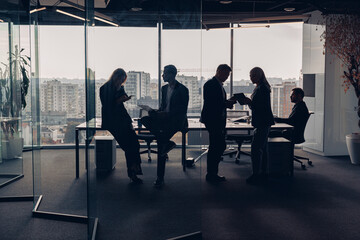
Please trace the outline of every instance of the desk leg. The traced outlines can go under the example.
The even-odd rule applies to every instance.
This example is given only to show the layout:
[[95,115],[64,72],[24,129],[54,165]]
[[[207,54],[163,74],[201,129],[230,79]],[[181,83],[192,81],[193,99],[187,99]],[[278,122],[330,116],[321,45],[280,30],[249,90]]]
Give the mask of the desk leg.
[[75,136],[76,152],[76,159],[75,157],[76,161],[76,178],[79,178],[79,131],[77,128],[75,131]]
[[186,133],[182,132],[182,163],[183,171],[186,172],[186,167],[185,163],[186,159]]

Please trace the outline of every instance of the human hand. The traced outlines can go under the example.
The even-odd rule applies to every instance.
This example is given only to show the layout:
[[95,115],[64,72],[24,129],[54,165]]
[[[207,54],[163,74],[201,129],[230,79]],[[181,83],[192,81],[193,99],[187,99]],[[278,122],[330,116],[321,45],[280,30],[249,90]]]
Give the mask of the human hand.
[[252,103],[250,102],[252,102],[250,98],[246,97],[246,99],[245,97],[242,103],[243,105],[246,104],[248,105]]
[[229,100],[231,99],[227,100],[226,99],[225,106],[226,104],[226,108],[228,108],[232,109],[234,104],[236,103],[236,100]]

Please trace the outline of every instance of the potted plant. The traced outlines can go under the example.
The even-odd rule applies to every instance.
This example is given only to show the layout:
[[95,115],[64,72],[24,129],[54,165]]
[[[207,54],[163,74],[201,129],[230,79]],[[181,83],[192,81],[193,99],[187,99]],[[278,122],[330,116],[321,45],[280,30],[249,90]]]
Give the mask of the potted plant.
[[[325,16],[326,22],[326,28],[322,36],[326,50],[338,57],[342,63],[345,69],[343,73],[343,84],[345,93],[352,87],[354,90],[358,101],[358,105],[356,109],[358,117],[360,118],[360,29],[360,15],[340,14],[330,14]],[[360,133],[353,133],[346,136],[346,141],[352,164],[360,164]],[[359,118],[358,125],[360,129],[360,120]]]
[[1,123],[2,136],[1,139],[1,154],[3,159],[12,159],[21,156],[23,145],[23,137],[22,139],[19,132],[21,120],[21,110],[26,107],[26,102],[25,98],[28,92],[29,82],[29,78],[27,68],[30,62],[30,58],[23,55],[24,49],[19,50],[17,44],[8,60],[8,64],[2,63],[2,68],[0,65],[0,97],[1,101],[0,105]]

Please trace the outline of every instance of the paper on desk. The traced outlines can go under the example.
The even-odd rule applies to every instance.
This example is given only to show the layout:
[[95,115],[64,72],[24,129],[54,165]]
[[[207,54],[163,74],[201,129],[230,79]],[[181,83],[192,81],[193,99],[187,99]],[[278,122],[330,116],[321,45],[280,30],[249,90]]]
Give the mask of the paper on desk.
[[152,111],[153,109],[147,105],[138,105],[139,107],[147,111]]

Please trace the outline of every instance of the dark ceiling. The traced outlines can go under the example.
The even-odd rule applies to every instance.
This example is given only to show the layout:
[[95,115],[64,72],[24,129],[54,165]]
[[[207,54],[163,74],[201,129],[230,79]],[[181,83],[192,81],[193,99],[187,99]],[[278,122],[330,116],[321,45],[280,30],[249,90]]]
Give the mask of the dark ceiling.
[[[111,21],[123,26],[156,26],[157,22],[162,21],[165,28],[198,28],[202,19],[202,27],[218,27],[227,26],[231,23],[261,23],[301,21],[306,20],[308,13],[317,10],[325,14],[339,13],[360,14],[360,0],[308,0],[304,1],[298,0],[236,0],[230,1],[208,0],[100,0],[94,0],[95,10],[95,15]],[[76,15],[84,17],[84,0],[0,0],[0,17],[6,18],[21,13],[20,22],[25,23],[29,20],[28,16],[29,8],[33,9],[47,6],[47,10],[36,13],[40,24],[57,25],[78,25],[82,24],[80,20],[57,13],[54,9],[60,9]],[[108,24],[101,22],[96,22],[96,25],[110,26]]]

